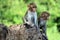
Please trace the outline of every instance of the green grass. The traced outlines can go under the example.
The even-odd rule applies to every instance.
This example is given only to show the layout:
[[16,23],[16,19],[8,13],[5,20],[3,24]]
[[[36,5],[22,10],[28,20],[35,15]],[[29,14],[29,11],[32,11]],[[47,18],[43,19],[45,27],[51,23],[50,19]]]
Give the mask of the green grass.
[[60,35],[57,31],[56,25],[50,28],[47,28],[47,35],[49,40],[60,40]]

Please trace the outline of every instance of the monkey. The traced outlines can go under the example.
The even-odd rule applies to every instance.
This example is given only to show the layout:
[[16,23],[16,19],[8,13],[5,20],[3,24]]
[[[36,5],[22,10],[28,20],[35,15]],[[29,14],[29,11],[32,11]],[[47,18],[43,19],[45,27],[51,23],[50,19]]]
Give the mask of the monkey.
[[46,23],[49,18],[50,14],[48,12],[44,11],[45,12],[42,12],[40,16],[38,18],[38,25],[41,30],[41,34],[42,33],[44,38],[43,39],[44,40],[45,37],[46,40],[48,40],[46,36]]
[[37,6],[33,3],[31,3],[28,5],[28,9],[24,17],[25,23],[26,23],[33,26],[34,25],[38,26],[37,25],[37,14],[36,10]]
[[36,11],[37,7],[35,3],[31,3],[28,5],[28,9],[24,17],[24,19],[26,24],[30,25],[31,29],[32,27],[36,27],[36,30],[38,30],[37,32],[39,32],[38,24],[37,16],[37,12]]

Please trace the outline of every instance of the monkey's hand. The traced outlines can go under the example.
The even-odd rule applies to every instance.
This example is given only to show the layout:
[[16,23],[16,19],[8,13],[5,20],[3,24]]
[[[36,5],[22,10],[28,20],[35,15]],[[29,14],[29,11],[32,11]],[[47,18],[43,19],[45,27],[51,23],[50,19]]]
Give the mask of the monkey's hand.
[[31,24],[31,26],[34,26],[34,24]]

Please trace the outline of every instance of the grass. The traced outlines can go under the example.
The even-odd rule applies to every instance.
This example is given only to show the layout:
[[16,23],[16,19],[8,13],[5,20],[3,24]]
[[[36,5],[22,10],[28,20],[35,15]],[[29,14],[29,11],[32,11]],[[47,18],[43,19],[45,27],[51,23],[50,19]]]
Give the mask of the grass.
[[56,25],[50,28],[47,28],[47,35],[49,40],[60,40],[60,35],[57,31]]

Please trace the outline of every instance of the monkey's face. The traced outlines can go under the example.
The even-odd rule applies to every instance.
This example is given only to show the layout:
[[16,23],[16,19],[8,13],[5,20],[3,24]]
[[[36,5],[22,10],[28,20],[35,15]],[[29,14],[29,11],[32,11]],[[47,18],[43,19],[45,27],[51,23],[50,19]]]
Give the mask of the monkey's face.
[[35,12],[37,7],[34,5],[29,5],[28,8],[30,11]]
[[32,8],[33,12],[37,11],[36,10],[36,8]]
[[36,10],[36,6],[32,5],[31,4],[32,11],[35,12]]
[[41,14],[42,18],[46,20],[49,19],[49,15],[47,14],[42,14],[42,16]]

